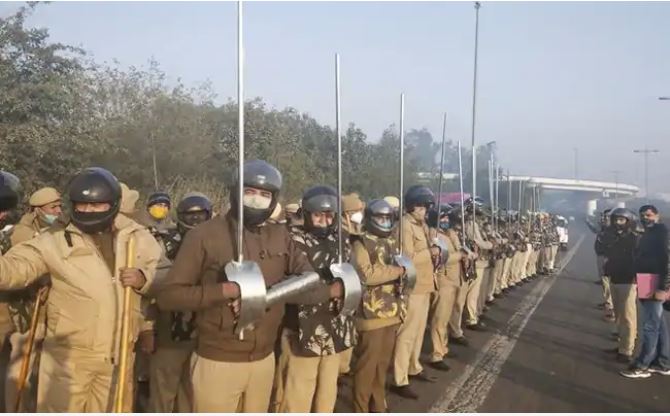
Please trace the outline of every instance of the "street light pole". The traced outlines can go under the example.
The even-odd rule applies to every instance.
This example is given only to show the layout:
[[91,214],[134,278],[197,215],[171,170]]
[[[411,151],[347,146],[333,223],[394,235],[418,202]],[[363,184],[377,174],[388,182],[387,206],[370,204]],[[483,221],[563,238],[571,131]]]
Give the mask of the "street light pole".
[[648,202],[649,198],[648,175],[648,158],[650,153],[659,153],[660,151],[656,149],[648,149],[645,145],[645,149],[637,149],[633,150],[634,153],[643,154],[644,158],[645,180],[645,196]]
[[614,175],[615,183],[615,194],[614,198],[618,198],[618,192],[619,174],[623,171],[619,170],[611,170],[610,173],[612,173]]

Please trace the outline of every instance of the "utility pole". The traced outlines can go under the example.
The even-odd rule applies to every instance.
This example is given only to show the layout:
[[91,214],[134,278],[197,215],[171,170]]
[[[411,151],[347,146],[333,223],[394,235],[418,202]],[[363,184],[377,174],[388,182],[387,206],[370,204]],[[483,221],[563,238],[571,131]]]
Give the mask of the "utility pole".
[[646,145],[644,149],[637,149],[633,150],[634,153],[643,154],[644,159],[645,181],[645,196],[648,202],[649,198],[648,174],[648,159],[650,153],[659,153],[660,151],[656,149],[647,149]]

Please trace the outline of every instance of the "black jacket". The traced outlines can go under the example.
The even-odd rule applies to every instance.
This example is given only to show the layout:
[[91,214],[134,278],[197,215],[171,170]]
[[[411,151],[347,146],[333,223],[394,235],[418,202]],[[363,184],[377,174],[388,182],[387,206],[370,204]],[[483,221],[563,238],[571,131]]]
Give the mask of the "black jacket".
[[631,284],[635,282],[636,271],[635,268],[635,252],[637,241],[637,237],[633,232],[627,231],[621,234],[615,232],[607,233],[606,243],[604,249],[604,255],[606,259],[604,266],[604,274],[610,278],[613,284]]
[[668,230],[664,224],[658,223],[650,228],[646,228],[639,240],[635,255],[635,267],[636,273],[651,273],[660,275],[659,284],[659,290],[670,290],[670,277],[668,274],[669,267],[668,266],[670,246],[668,239]]
[[611,227],[607,227],[601,229],[597,234],[594,247],[595,251],[598,256],[606,256],[610,246],[614,240],[615,233],[613,232]]

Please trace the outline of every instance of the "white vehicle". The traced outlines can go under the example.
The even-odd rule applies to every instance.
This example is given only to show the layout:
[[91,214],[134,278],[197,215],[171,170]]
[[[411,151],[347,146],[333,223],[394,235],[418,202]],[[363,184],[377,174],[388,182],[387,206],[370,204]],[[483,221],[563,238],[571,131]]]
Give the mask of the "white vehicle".
[[558,216],[558,219],[556,227],[557,232],[559,236],[559,246],[561,250],[567,250],[569,238],[568,233],[568,222],[563,216]]

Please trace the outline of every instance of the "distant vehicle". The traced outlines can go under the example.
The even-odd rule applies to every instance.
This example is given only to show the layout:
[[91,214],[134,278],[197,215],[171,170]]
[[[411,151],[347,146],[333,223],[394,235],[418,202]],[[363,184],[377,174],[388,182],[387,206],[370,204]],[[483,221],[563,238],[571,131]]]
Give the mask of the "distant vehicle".
[[561,250],[567,250],[569,240],[568,229],[568,221],[563,217],[559,215],[556,227],[559,238],[559,246]]
[[574,216],[570,216],[569,219],[570,222],[574,222],[575,221],[575,217]]

